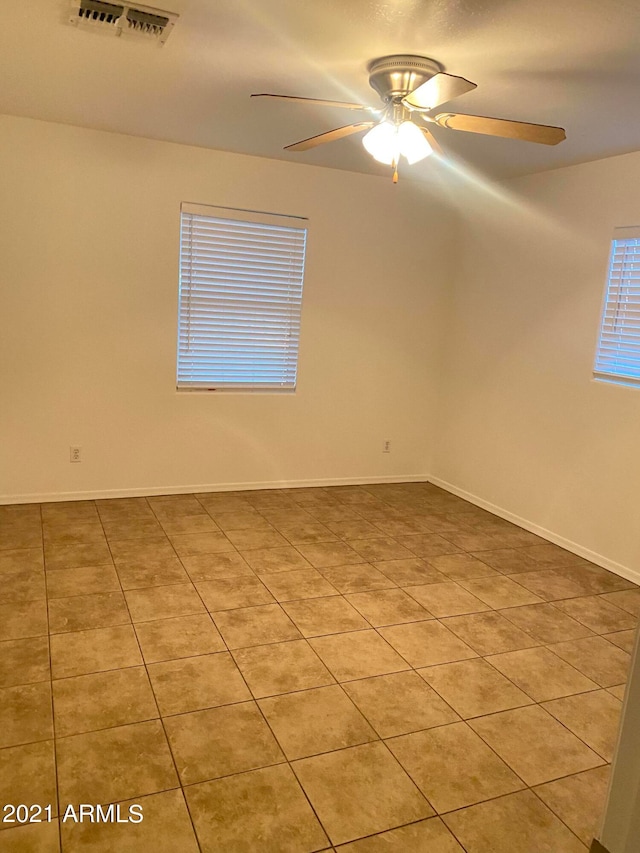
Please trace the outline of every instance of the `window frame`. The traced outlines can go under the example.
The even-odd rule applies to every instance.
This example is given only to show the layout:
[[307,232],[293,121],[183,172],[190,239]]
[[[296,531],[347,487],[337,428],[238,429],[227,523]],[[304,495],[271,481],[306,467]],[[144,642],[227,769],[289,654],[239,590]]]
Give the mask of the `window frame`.
[[[214,205],[207,205],[189,202],[181,202],[180,209],[178,280],[178,295],[176,357],[176,392],[181,393],[268,394],[296,394],[298,381],[304,288],[306,275],[309,222],[308,217],[288,214],[280,214]],[[207,379],[200,381],[184,378],[184,355],[181,349],[182,337],[184,333],[183,320],[183,261],[185,249],[183,233],[186,216],[209,217],[213,220],[270,226],[283,229],[297,230],[301,232],[302,245],[299,251],[299,277],[292,286],[300,292],[294,300],[294,317],[295,357],[293,361],[293,381],[272,382],[255,380],[233,381]],[[288,373],[283,359],[283,377]],[[288,312],[283,311],[283,319]]]

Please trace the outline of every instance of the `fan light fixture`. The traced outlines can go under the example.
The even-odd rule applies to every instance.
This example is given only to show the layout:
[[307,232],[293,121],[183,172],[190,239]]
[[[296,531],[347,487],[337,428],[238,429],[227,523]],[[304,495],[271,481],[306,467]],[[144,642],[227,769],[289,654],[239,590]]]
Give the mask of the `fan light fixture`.
[[397,125],[389,121],[384,121],[376,125],[363,137],[362,141],[365,148],[374,159],[383,164],[397,166],[400,156],[404,156],[410,165],[418,162],[433,153],[433,149],[420,129],[412,121],[406,120]]

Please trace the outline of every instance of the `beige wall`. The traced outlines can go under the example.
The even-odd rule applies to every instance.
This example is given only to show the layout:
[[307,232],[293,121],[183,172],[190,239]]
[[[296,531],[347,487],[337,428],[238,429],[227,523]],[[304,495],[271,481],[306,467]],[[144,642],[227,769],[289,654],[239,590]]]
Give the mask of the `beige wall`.
[[[430,202],[422,189],[377,178],[4,116],[0,118],[0,414],[0,502],[91,494],[163,491],[242,484],[372,480],[427,475],[431,464],[434,385],[431,368],[440,330],[438,315],[451,231],[441,203]],[[177,394],[175,384],[179,204],[182,200],[306,216],[310,219],[298,386],[296,395]],[[70,444],[82,445],[84,462],[69,464]],[[434,272],[425,286],[423,270],[428,258]],[[391,454],[381,453],[384,438],[393,441]]]
[[640,224],[640,152],[516,180],[500,188],[460,179],[458,199],[457,268],[452,284],[446,327],[448,331],[439,372],[441,379],[440,423],[432,473],[441,482],[548,533],[558,542],[638,579],[640,566],[640,389],[593,381],[592,367],[613,226]]

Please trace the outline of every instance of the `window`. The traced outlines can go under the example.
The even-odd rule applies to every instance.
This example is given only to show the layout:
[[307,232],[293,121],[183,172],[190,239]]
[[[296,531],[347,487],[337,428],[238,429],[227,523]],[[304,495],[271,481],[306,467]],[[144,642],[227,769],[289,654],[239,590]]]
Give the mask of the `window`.
[[599,379],[628,384],[640,385],[640,227],[615,228],[612,244],[607,285],[594,371],[594,376]]
[[177,388],[189,390],[293,391],[296,381],[307,224],[306,219],[183,204],[181,212]]

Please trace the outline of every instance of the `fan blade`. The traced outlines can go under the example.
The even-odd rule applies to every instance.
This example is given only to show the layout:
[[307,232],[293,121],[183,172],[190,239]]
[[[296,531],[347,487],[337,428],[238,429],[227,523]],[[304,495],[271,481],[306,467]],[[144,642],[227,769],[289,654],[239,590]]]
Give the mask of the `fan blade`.
[[457,114],[445,113],[435,116],[435,122],[440,126],[457,130],[522,140],[549,145],[558,144],[567,137],[564,128],[487,117]]
[[345,126],[324,133],[301,141],[291,145],[286,146],[284,150],[297,151],[305,151],[325,143],[339,139],[372,127],[374,126],[375,122],[364,122]]
[[430,110],[440,105],[476,88],[477,84],[463,78],[439,72],[417,88],[403,99],[403,104],[418,110]]
[[366,110],[379,111],[365,105],[360,104],[336,101],[308,98],[293,96],[264,93],[252,94],[249,97],[260,97],[281,99],[296,102],[306,103],[318,106],[326,106],[356,110]]
[[445,155],[440,145],[433,134],[427,128],[419,127],[431,147],[434,153],[440,157],[444,157]]

